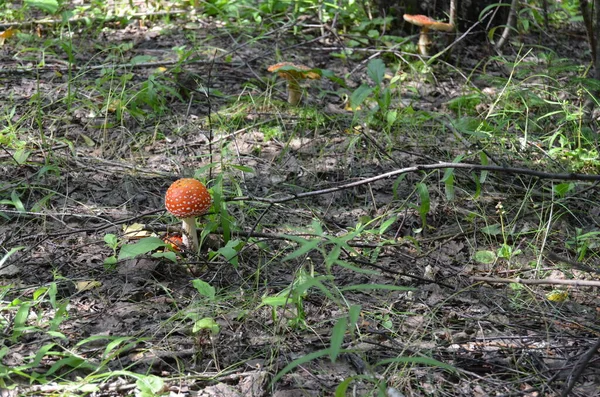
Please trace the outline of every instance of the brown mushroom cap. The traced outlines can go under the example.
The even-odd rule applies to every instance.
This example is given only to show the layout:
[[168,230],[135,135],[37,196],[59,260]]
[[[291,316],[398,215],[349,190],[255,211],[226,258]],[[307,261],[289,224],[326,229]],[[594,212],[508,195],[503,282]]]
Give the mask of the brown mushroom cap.
[[179,218],[186,218],[201,215],[207,212],[212,203],[212,199],[206,187],[198,180],[191,178],[185,178],[175,181],[168,189],[165,196],[165,207],[169,212]]
[[302,65],[297,65],[290,62],[282,62],[269,66],[267,70],[270,72],[277,72],[280,77],[290,80],[307,79],[320,79],[320,75],[318,73],[311,71],[312,69],[306,66]]
[[431,18],[424,15],[416,15],[404,14],[403,17],[405,21],[418,26],[422,27],[426,29],[430,29],[439,31],[450,32],[454,30],[454,25],[447,23],[437,21]]

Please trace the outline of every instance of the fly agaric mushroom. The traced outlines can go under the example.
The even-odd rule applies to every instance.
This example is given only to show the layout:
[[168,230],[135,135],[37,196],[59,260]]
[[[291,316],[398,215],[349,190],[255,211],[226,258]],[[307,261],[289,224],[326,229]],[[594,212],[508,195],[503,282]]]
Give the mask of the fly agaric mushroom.
[[183,244],[196,252],[198,248],[198,240],[195,222],[195,217],[206,213],[212,204],[212,199],[206,187],[198,180],[191,178],[185,178],[175,181],[168,189],[165,196],[165,206],[168,211],[175,216],[182,219],[183,239]]
[[180,252],[183,245],[183,237],[179,235],[169,234],[164,237],[163,236],[163,240],[170,250],[177,252]]
[[431,41],[429,37],[428,32],[430,29],[439,31],[450,32],[454,30],[454,25],[448,23],[440,22],[423,15],[416,15],[404,14],[403,17],[405,21],[417,26],[421,26],[421,30],[418,45],[420,54],[426,56],[428,55],[428,49],[431,45]]
[[282,62],[269,66],[267,70],[272,73],[277,72],[279,76],[287,80],[288,82],[288,103],[295,106],[299,104],[302,92],[299,83],[300,80],[307,79],[320,79],[320,75],[313,71],[309,67],[301,65],[296,65],[289,62]]

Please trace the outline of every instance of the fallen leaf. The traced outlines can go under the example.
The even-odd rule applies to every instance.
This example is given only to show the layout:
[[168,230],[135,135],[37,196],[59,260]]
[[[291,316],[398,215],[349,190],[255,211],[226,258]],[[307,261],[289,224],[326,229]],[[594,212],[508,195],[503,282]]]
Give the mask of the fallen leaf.
[[93,280],[89,280],[85,281],[78,281],[76,284],[76,288],[79,292],[88,291],[99,287],[103,284],[101,282]]

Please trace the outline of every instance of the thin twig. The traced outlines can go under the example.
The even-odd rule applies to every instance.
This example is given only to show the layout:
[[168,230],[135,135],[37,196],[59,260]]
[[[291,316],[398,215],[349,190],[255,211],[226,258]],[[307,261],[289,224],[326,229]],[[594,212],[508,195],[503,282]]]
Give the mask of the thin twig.
[[[208,120],[208,124],[209,140],[208,144],[209,154],[209,160],[208,164],[213,164],[213,136],[212,113],[212,104],[210,90],[212,73],[217,53],[216,48],[212,59],[213,63],[209,66],[207,81],[207,88],[205,92],[207,102],[208,112],[207,118]],[[213,167],[209,167],[209,174],[208,179],[211,180]]]
[[481,170],[511,174],[535,176],[541,179],[569,180],[592,181],[600,181],[600,175],[595,174],[561,173],[552,173],[522,168],[507,167],[461,163],[449,163],[441,162],[436,164],[417,165],[392,171],[372,177],[361,179],[357,181],[325,189],[289,195],[285,197],[273,199],[248,196],[234,197],[229,200],[234,201],[254,201],[268,203],[283,203],[303,198],[327,194],[371,183],[380,180],[389,178],[407,173],[440,169],[452,168],[474,170]]
[[582,355],[572,371],[569,375],[569,381],[567,385],[561,394],[561,397],[567,397],[570,393],[578,379],[581,375],[589,362],[593,356],[600,348],[600,338],[598,338],[595,344],[592,346]]
[[496,283],[507,284],[514,283],[518,284],[535,285],[558,285],[581,286],[592,286],[596,287],[600,286],[600,281],[592,280],[574,280],[552,279],[523,279],[517,278],[513,279],[497,278],[489,277],[471,276],[471,280],[479,282]]

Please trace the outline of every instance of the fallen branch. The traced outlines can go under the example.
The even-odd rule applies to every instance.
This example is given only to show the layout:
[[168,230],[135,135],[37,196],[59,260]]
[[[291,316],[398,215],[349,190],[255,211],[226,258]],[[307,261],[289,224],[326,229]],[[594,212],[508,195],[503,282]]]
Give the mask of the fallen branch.
[[507,284],[512,283],[528,285],[559,285],[582,286],[593,286],[597,287],[600,286],[600,281],[592,280],[574,280],[552,279],[522,279],[518,278],[512,279],[500,278],[486,277],[472,276],[471,280],[479,282],[496,283],[500,283]]
[[249,196],[244,196],[229,198],[228,201],[251,201],[262,202],[272,204],[279,204],[303,198],[317,196],[344,190],[407,173],[414,172],[431,170],[453,168],[497,172],[510,174],[534,176],[543,179],[594,181],[600,181],[600,175],[593,174],[563,173],[551,173],[522,168],[518,168],[460,163],[446,163],[443,162],[435,164],[417,165],[388,172],[383,174],[330,188],[305,192],[274,199]]
[[600,338],[598,338],[596,342],[582,355],[571,372],[568,377],[569,380],[566,387],[561,393],[561,397],[567,397],[571,392],[577,381],[587,367],[592,357],[597,353],[600,348]]

